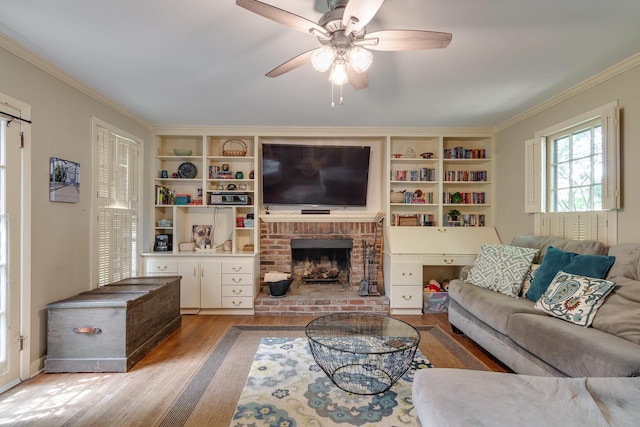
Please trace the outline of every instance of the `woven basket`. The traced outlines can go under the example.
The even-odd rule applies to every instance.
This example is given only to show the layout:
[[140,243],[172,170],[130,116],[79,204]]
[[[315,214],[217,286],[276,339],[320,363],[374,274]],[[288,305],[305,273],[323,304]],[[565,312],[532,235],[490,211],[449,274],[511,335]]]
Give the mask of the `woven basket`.
[[[222,147],[222,155],[224,156],[239,157],[244,157],[247,153],[247,146],[245,142],[241,140],[237,139],[230,139],[225,141]],[[237,149],[240,145],[241,149]],[[236,149],[230,149],[235,147]]]

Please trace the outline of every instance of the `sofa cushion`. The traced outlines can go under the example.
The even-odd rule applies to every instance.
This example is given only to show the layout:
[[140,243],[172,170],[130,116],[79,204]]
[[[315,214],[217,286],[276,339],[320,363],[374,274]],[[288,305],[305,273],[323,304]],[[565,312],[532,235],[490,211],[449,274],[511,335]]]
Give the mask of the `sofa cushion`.
[[507,335],[516,343],[529,352],[571,377],[592,376],[606,377],[613,376],[640,376],[640,352],[637,345],[631,342],[594,328],[586,328],[548,316],[537,316],[526,313],[516,313],[510,316],[507,326]]
[[517,247],[515,246],[482,244],[478,255],[473,266],[469,272],[467,280],[469,283],[514,297],[518,297],[525,277],[531,265],[533,257],[538,251],[537,249]]
[[609,248],[607,245],[601,242],[592,240],[571,240],[553,236],[517,235],[512,240],[511,245],[521,247],[536,248],[541,251],[534,257],[533,263],[540,264],[546,253],[548,248],[552,246],[560,250],[582,254],[607,255]]
[[449,287],[449,295],[450,299],[455,301],[467,311],[492,328],[503,334],[507,334],[507,325],[510,315],[514,313],[524,312],[547,317],[547,315],[543,312],[534,308],[534,303],[524,298],[512,298],[496,292],[470,284],[461,280],[457,279],[450,282]]
[[616,283],[608,280],[592,278],[566,273],[561,270],[556,275],[542,297],[536,302],[534,307],[540,309],[553,316],[585,327],[590,326],[598,310],[603,303],[606,297],[615,287]]
[[617,259],[609,272],[609,276],[624,277],[636,280],[640,280],[640,244],[635,244],[620,244],[612,246],[609,250],[608,255],[613,256]]
[[616,257],[611,256],[580,254],[572,252],[566,252],[552,246],[547,249],[547,253],[543,259],[540,267],[537,271],[529,289],[526,294],[526,298],[532,301],[537,301],[546,290],[555,276],[560,270],[570,273],[588,277],[599,278],[604,278],[614,262]]
[[640,345],[640,281],[631,279],[627,277],[613,276],[608,279],[614,281],[618,284],[606,299],[605,303],[599,309],[592,323],[592,327],[599,329],[630,341],[636,344]]
[[477,427],[518,426],[559,426],[564,427],[635,426],[640,418],[640,378],[565,378],[545,377],[496,372],[475,371],[462,369],[441,368],[417,370],[412,387],[412,402],[422,426],[473,426]]

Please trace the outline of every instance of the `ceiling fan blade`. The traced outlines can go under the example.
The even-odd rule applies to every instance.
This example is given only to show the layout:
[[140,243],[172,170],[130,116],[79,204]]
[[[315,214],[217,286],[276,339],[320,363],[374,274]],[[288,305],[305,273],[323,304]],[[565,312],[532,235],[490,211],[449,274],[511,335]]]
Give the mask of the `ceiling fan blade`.
[[305,52],[287,61],[270,71],[265,75],[268,77],[277,77],[285,73],[297,68],[310,62],[312,53],[319,48],[315,48]]
[[329,34],[324,28],[309,20],[277,7],[255,0],[235,0],[237,5],[257,14],[298,31],[305,33],[328,38]]
[[349,81],[353,88],[357,90],[365,89],[368,85],[368,77],[366,72],[358,73],[356,72],[351,64],[347,63],[347,73]]
[[[452,40],[452,33],[450,33],[416,30],[383,30],[366,34],[366,36],[360,44],[368,49],[382,51],[395,51],[418,50],[441,48],[446,48]],[[377,44],[370,44],[366,42],[372,39],[378,39]]]
[[385,0],[349,0],[344,11],[342,23],[346,28],[345,34],[348,35],[354,31],[358,31],[367,25],[375,15]]

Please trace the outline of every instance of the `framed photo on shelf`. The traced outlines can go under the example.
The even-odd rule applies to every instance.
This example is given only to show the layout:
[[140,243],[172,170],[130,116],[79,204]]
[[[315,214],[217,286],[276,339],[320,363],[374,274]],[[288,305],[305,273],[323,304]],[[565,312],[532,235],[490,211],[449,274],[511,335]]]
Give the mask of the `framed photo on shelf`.
[[212,225],[192,225],[192,236],[196,246],[200,248],[211,247],[213,238],[212,233]]

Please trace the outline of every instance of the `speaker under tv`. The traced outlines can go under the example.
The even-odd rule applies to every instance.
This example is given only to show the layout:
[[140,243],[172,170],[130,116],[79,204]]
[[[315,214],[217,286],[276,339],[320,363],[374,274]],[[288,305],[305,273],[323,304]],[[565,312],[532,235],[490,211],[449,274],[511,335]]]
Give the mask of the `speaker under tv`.
[[291,205],[314,206],[358,207],[366,207],[371,146],[359,146],[284,144],[262,144],[262,200],[265,205]]

